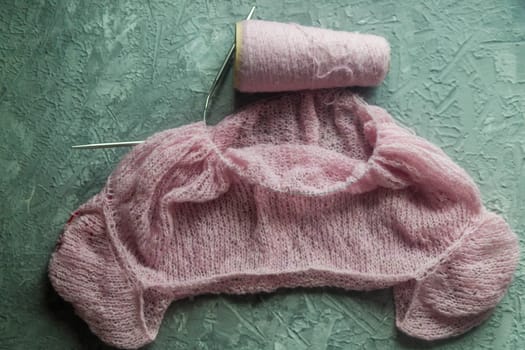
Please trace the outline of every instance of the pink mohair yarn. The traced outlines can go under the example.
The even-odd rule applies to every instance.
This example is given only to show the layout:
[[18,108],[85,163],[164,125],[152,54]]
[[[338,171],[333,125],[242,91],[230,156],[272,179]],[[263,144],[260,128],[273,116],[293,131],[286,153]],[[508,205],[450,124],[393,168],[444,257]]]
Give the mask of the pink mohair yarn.
[[393,287],[397,327],[404,332],[422,339],[438,339],[461,334],[485,320],[506,292],[518,263],[518,239],[501,217],[484,209],[477,187],[470,176],[440,149],[397,124],[384,109],[369,105],[346,89],[294,92],[250,105],[213,126],[199,122],[155,134],[129,152],[110,176],[103,190],[78,209],[66,226],[50,262],[49,275],[54,288],[66,300],[72,303],[76,311],[102,340],[119,347],[135,348],[154,341],[165,311],[172,301],[206,293],[253,293],[287,287],[333,286],[356,291]]
[[236,53],[234,85],[241,92],[272,92],[354,86],[377,86],[383,81],[389,69],[390,49],[388,42],[383,37],[367,34],[339,31],[303,26],[291,23],[284,23],[256,20],[237,22],[236,37],[237,49]]

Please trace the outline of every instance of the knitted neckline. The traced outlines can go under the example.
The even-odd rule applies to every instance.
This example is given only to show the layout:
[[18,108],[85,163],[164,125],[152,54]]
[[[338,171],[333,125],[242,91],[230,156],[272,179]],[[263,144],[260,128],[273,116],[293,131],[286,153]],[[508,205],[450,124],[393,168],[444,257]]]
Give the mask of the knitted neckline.
[[[228,116],[215,126],[210,126],[200,122],[201,126],[205,128],[209,144],[218,158],[219,166],[227,169],[246,182],[257,185],[272,191],[295,195],[314,196],[318,197],[343,192],[355,194],[364,193],[372,190],[379,186],[375,178],[373,169],[377,158],[376,148],[382,142],[378,135],[382,124],[375,120],[368,104],[357,95],[347,91],[343,94],[332,98],[344,100],[345,106],[360,122],[365,132],[366,140],[372,151],[367,160],[356,159],[342,153],[325,148],[319,145],[287,145],[259,144],[250,147],[238,148],[224,145],[215,141],[215,128],[230,118],[234,118],[240,113],[250,113],[250,111],[241,111]],[[324,171],[315,175],[324,177],[320,182],[327,184],[319,187],[308,184],[305,178],[297,177],[291,172],[287,174],[278,181],[274,181],[257,176],[265,163],[260,161],[269,155],[278,162],[288,154],[299,162],[306,162],[314,163]],[[344,178],[334,179],[331,175],[335,168],[338,173],[345,172]],[[259,103],[272,103],[273,97]],[[331,91],[327,90],[326,95],[332,95]],[[311,92],[306,92],[302,95],[307,95]]]

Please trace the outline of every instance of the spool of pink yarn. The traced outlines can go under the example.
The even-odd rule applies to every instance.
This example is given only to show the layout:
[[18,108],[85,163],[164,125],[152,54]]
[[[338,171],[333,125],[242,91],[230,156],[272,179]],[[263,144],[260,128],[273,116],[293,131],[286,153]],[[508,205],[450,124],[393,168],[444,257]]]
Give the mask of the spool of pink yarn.
[[234,85],[241,92],[271,92],[353,86],[377,86],[383,81],[389,68],[390,50],[388,42],[382,37],[374,35],[339,31],[303,26],[291,23],[284,23],[256,20],[239,21],[236,26],[236,51]]

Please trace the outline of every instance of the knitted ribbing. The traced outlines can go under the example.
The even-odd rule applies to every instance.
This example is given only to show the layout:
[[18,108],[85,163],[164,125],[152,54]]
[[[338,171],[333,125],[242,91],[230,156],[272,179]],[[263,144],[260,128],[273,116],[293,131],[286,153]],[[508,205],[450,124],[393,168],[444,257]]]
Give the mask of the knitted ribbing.
[[210,127],[200,122],[161,132],[131,150],[110,176],[103,190],[77,210],[65,228],[50,263],[49,272],[53,286],[64,299],[72,303],[78,313],[103,341],[121,347],[138,347],[154,340],[166,308],[172,301],[205,293],[252,293],[286,287],[334,286],[352,290],[365,290],[394,287],[397,328],[413,336],[425,339],[445,338],[465,332],[486,318],[507,290],[518,261],[518,241],[502,218],[483,209],[478,190],[471,178],[440,149],[398,125],[385,110],[367,104],[347,90],[329,90],[289,94],[253,104]]

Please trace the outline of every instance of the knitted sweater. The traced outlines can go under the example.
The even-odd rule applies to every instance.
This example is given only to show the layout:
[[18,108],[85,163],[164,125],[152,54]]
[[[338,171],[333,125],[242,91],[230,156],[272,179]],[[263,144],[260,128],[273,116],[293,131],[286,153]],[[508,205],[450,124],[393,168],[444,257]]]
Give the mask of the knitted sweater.
[[397,124],[385,110],[367,104],[347,89],[293,93],[255,103],[211,126],[199,122],[158,133],[132,149],[109,177],[103,190],[76,211],[67,224],[50,262],[49,273],[53,286],[64,299],[72,303],[76,311],[102,340],[119,347],[138,347],[154,340],[165,311],[172,301],[205,293],[253,293],[285,287],[333,286],[353,290],[368,290],[393,287],[396,311],[396,326],[404,332],[417,338],[434,339],[457,335],[482,322],[505,294],[518,262],[518,241],[502,218],[483,208],[478,190],[471,178],[440,149]]

